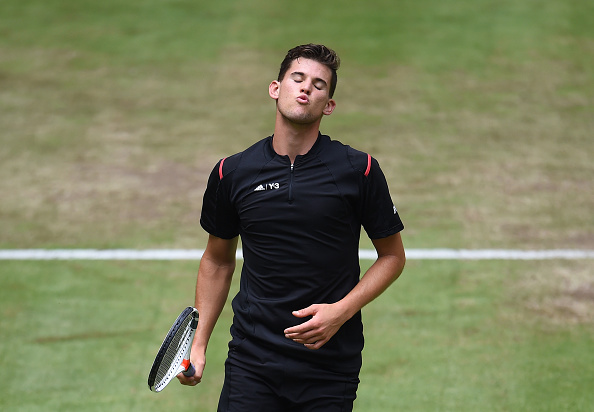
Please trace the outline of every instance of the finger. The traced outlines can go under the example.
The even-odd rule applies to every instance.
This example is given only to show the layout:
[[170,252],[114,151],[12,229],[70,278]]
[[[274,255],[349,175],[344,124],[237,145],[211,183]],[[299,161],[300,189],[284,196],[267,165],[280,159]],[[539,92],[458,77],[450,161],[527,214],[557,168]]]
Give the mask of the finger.
[[298,343],[305,344],[312,344],[326,338],[324,334],[319,331],[311,331],[301,334],[293,334],[285,337]]
[[302,318],[303,317],[312,316],[315,314],[315,310],[314,305],[313,305],[306,308],[298,310],[292,312],[293,316]]
[[309,329],[301,332],[286,333],[285,336],[286,338],[296,340],[294,339],[306,340],[310,340],[314,341],[319,339],[321,336],[321,332],[315,329]]
[[180,373],[176,376],[182,385],[193,386],[194,386],[201,382],[201,377],[196,375],[190,376],[185,376],[182,371],[182,373]]
[[201,381],[201,379],[200,378],[192,377],[183,377],[183,378],[178,375],[177,377],[181,384],[183,385],[190,386],[194,386],[200,383]]
[[304,339],[296,338],[294,339],[290,339],[297,343],[302,344],[313,344],[319,341],[318,340],[317,338]]
[[288,328],[284,330],[285,335],[294,335],[303,334],[308,332],[314,330],[314,328],[310,320],[301,324]]
[[305,347],[311,350],[317,350],[321,348],[327,341],[328,340],[319,340],[319,341],[312,343],[308,343],[304,344]]
[[313,342],[318,340],[322,336],[314,330],[308,330],[308,331],[301,333],[289,333],[284,336],[288,338],[288,339],[304,341],[309,341]]

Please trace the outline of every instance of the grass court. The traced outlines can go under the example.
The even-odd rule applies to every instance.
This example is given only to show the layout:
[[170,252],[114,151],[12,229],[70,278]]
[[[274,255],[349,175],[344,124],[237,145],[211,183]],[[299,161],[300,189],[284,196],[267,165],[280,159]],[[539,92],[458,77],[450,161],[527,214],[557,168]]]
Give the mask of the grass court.
[[[0,248],[204,248],[206,237],[197,222],[207,175],[217,161],[272,133],[275,107],[266,92],[286,51],[297,44],[319,41],[335,49],[341,57],[336,111],[322,122],[322,131],[379,159],[406,228],[402,235],[407,248],[594,249],[594,161],[594,16],[594,3],[585,0],[419,1],[314,2],[220,0],[215,2],[177,0],[77,1],[2,0],[0,12]],[[594,261],[588,260],[484,261],[409,260],[401,278],[387,292],[363,310],[367,345],[355,411],[592,411],[594,403]],[[204,382],[192,389],[173,384],[156,396],[145,383],[155,352],[175,316],[192,301],[197,261],[0,261],[0,411],[111,411],[216,410],[232,313],[227,306],[211,340]],[[362,248],[371,246],[363,234]]]

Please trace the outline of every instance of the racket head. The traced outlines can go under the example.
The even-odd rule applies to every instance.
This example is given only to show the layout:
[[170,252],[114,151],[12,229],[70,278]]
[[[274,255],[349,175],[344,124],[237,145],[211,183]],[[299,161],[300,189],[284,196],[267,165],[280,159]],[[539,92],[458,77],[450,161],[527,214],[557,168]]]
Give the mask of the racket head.
[[155,392],[159,392],[164,389],[171,380],[178,374],[185,371],[190,367],[184,365],[192,365],[188,362],[184,362],[184,359],[188,359],[191,346],[197,325],[198,321],[198,310],[192,307],[186,307],[181,313],[173,324],[165,338],[156,356],[148,377],[148,385],[151,391]]

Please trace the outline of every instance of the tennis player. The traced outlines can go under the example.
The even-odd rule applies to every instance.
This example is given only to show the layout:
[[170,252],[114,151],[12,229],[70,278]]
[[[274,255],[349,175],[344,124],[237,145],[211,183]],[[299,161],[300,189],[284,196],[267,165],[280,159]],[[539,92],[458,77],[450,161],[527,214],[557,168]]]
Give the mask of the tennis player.
[[[234,314],[224,381],[218,408],[219,412],[351,411],[358,387],[364,341],[360,310],[398,279],[406,262],[400,233],[403,224],[391,199],[386,180],[378,163],[373,157],[321,134],[319,129],[322,118],[332,114],[336,106],[333,96],[336,87],[339,59],[334,51],[322,45],[309,44],[292,48],[283,60],[278,77],[269,85],[269,96],[276,101],[276,120],[273,134],[242,152],[221,160],[213,169],[205,191],[200,224],[210,235],[198,272],[195,304],[201,316],[192,347],[192,360],[197,370],[193,377],[177,376],[183,385],[196,385],[203,377],[207,344],[227,298],[235,265],[236,247],[241,236],[244,260],[239,291],[232,303]],[[379,257],[361,278],[358,251],[361,227],[371,239]]]

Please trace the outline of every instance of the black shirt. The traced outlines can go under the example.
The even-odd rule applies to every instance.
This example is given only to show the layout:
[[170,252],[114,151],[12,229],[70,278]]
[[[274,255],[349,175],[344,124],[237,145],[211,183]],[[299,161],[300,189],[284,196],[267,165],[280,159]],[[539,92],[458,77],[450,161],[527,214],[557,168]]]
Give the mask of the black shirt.
[[358,253],[361,226],[372,239],[384,238],[403,230],[403,225],[392,202],[386,181],[377,161],[370,156],[320,134],[316,142],[307,154],[297,157],[293,166],[288,156],[277,155],[272,146],[272,136],[262,140],[242,152],[220,161],[212,171],[204,196],[201,225],[210,234],[227,240],[241,235],[244,261],[239,292],[233,301],[234,318],[231,332],[234,338],[230,345],[236,348],[244,338],[254,341],[259,345],[250,345],[272,353],[277,352],[344,372],[359,372],[363,342],[360,312],[344,324],[335,336],[319,350],[313,351],[284,337],[283,331],[308,319],[294,317],[291,312],[318,303],[333,303],[343,298],[359,281],[360,271]]

